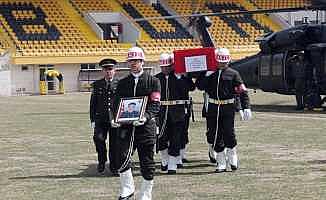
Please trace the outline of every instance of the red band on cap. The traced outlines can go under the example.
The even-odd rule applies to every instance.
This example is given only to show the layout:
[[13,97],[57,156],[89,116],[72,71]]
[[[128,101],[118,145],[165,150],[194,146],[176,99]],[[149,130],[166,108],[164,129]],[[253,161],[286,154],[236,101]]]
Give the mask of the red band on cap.
[[153,101],[158,101],[159,103],[161,96],[160,92],[152,92],[150,96],[150,100]]
[[226,55],[218,55],[218,60],[222,61],[226,61],[230,60],[230,56]]
[[160,65],[170,65],[171,63],[172,62],[168,59],[164,60],[160,60]]
[[129,58],[136,57],[143,57],[143,56],[142,52],[129,52],[128,55]]

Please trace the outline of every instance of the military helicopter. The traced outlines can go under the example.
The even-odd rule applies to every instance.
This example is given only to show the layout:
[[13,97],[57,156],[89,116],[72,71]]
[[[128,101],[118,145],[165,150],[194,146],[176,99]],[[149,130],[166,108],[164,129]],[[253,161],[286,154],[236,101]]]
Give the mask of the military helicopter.
[[[291,61],[295,58],[302,58],[295,61],[301,66],[305,66],[304,72],[306,81],[305,93],[315,98],[312,107],[320,107],[326,100],[326,98],[322,99],[320,95],[326,95],[326,24],[306,24],[293,27],[272,33],[268,33],[257,39],[261,51],[257,54],[231,63],[231,67],[239,71],[247,86],[254,89],[261,89],[266,92],[273,92],[286,95],[292,95],[296,94],[296,89],[294,81],[296,72]],[[202,40],[203,46],[210,47],[215,46],[213,41],[207,28],[211,25],[210,20],[205,16],[200,16],[195,23]],[[304,8],[291,8],[287,9],[277,9],[242,12],[245,13],[258,13],[292,11],[303,9]],[[325,9],[326,1],[312,1],[312,6],[308,9]],[[235,14],[233,13],[222,13],[225,14]]]
[[325,98],[321,100],[320,95],[326,95],[326,24],[318,24],[316,25],[310,24],[294,27],[277,32],[268,34],[258,40],[261,49],[259,53],[241,60],[232,63],[232,67],[239,71],[247,85],[252,88],[259,88],[266,92],[275,92],[281,94],[292,95],[296,93],[296,89],[293,80],[296,75],[293,68],[292,58],[301,57],[301,60],[297,60],[298,64],[298,67],[304,67],[304,73],[306,84],[306,94],[316,96],[317,98],[314,103],[314,107],[319,107],[325,102]]
[[[326,24],[306,24],[299,26],[293,27],[272,33],[267,33],[257,40],[261,49],[258,54],[242,59],[231,63],[231,67],[239,71],[246,84],[249,88],[259,88],[266,92],[273,92],[288,95],[294,95],[296,92],[293,81],[294,72],[289,61],[296,57],[303,57],[301,65],[310,63],[309,79],[311,87],[310,92],[314,93],[318,96],[322,95],[326,95]],[[220,16],[231,15],[272,13],[279,12],[293,12],[303,10],[326,10],[326,0],[312,0],[310,6],[291,8],[269,9],[263,9],[247,11],[208,13],[197,13],[189,15],[180,15],[137,19],[134,21],[180,18],[190,18],[189,26],[195,27],[197,31],[203,47],[217,47],[208,29],[212,24],[208,16]],[[322,99],[320,97],[315,104],[316,108],[324,103],[326,98]],[[190,75],[196,77],[199,73],[193,73]]]

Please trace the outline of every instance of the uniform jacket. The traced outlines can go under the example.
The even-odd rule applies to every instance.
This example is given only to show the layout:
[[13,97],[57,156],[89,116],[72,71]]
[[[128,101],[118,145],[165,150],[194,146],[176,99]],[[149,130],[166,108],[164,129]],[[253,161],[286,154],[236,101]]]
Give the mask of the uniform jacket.
[[115,78],[107,84],[105,79],[104,78],[94,82],[92,85],[93,90],[92,91],[90,102],[90,120],[93,122],[110,122],[113,118],[113,103],[116,92],[117,84],[118,84],[118,80],[119,79]]
[[[217,90],[218,78],[218,70],[209,76],[206,77],[205,74],[201,74],[197,80],[196,85],[199,90],[203,90],[209,94],[209,98],[218,99],[223,100],[236,98],[234,97],[238,94],[240,99],[241,104],[241,108],[244,109],[250,108],[249,96],[247,90],[242,91],[239,94],[236,90],[236,87],[239,87],[243,82],[241,78],[239,73],[235,70],[229,67],[222,70],[219,80],[219,86]],[[216,113],[217,105],[209,103],[208,112],[212,111]],[[217,92],[218,89],[218,94]]]
[[115,113],[117,113],[118,106],[121,98],[128,97],[138,97],[147,96],[148,98],[147,105],[145,110],[145,114],[146,122],[143,126],[136,127],[136,132],[137,138],[144,141],[148,139],[155,141],[156,125],[155,119],[160,111],[160,107],[159,98],[161,90],[160,83],[158,79],[150,75],[146,72],[142,72],[144,73],[139,77],[136,88],[135,85],[135,79],[133,75],[129,75],[119,81],[117,88],[116,98],[114,103]]
[[[191,78],[183,76],[179,79],[175,76],[174,71],[170,72],[168,76],[168,81],[165,76],[162,72],[155,75],[160,81],[161,85],[161,101],[178,100],[189,100],[189,91],[193,91],[195,89],[195,85],[192,80]],[[181,121],[185,119],[185,116],[186,112],[190,114],[189,105],[169,105],[168,108],[168,114],[173,121]],[[167,106],[161,104],[161,108],[160,117],[164,117]]]

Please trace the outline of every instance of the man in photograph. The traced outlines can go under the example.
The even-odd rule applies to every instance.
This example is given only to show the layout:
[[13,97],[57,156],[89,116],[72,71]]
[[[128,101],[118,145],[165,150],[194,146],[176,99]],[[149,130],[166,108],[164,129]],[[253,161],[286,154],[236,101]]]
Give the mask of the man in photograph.
[[140,112],[138,111],[137,111],[136,107],[136,103],[134,102],[130,102],[129,104],[128,102],[127,108],[123,113],[122,111],[120,118],[137,118],[140,116]]

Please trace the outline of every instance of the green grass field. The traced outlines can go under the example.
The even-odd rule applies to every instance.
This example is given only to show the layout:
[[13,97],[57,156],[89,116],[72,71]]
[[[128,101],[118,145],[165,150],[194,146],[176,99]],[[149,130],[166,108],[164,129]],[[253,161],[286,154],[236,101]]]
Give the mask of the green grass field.
[[[240,162],[240,169],[234,173],[214,174],[215,166],[208,162],[205,134],[205,121],[199,118],[200,105],[196,106],[196,122],[192,123],[190,130],[191,141],[188,147],[188,158],[192,163],[185,164],[185,168],[178,171],[177,175],[166,175],[159,170],[159,156],[156,157],[157,167],[153,195],[153,200],[161,200],[234,199],[262,200],[271,199],[326,199],[326,113],[304,112],[294,112],[294,97],[271,94],[258,91],[256,93],[250,92],[253,105],[253,120],[246,122],[239,121],[237,115],[236,130],[238,137],[238,150]],[[96,171],[96,156],[88,117],[89,93],[77,93],[64,95],[8,97],[0,97],[0,199],[9,200],[51,200],[55,199],[84,200],[106,200],[117,199],[119,187],[119,178],[110,176],[109,171],[104,175],[98,175]],[[141,178],[137,162],[134,170],[136,189],[139,189]],[[194,94],[195,102],[200,100],[200,94]]]

